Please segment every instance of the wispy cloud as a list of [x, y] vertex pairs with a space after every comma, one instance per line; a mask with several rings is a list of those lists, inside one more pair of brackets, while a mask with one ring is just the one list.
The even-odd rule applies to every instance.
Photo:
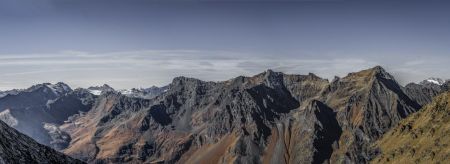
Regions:
[[[96, 53], [77, 51], [63, 51], [58, 53], [38, 54], [0, 54], [0, 89], [23, 88], [36, 83], [64, 81], [76, 87], [84, 87], [106, 83], [118, 88], [145, 87], [153, 85], [164, 85], [170, 82], [175, 76], [186, 76], [215, 81], [225, 80], [240, 75], [250, 76], [261, 72], [267, 69], [271, 69], [288, 73], [301, 74], [314, 73], [325, 78], [333, 78], [333, 76], [344, 76], [348, 73], [375, 66], [385, 64], [375, 61], [371, 61], [358, 57], [317, 59], [313, 58], [293, 58], [268, 56], [264, 57], [253, 54], [223, 51], [176, 50], [143, 50], [139, 51], [132, 51]], [[410, 60], [386, 66], [396, 74], [405, 73], [412, 77], [417, 76], [421, 78], [429, 71], [434, 68], [433, 63], [437, 60], [423, 61]], [[400, 77], [400, 79], [417, 80], [417, 78], [410, 78]]]

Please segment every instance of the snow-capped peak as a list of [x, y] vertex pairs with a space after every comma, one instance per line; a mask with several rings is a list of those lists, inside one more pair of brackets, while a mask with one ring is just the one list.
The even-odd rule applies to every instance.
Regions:
[[168, 86], [160, 87], [153, 86], [149, 88], [139, 88], [125, 89], [119, 90], [120, 93], [127, 96], [132, 97], [147, 98], [147, 99], [155, 97], [167, 91]]
[[439, 78], [429, 78], [421, 82], [421, 84], [428, 84], [426, 83], [430, 84], [429, 83], [438, 85], [442, 85], [446, 82], [445, 81]]
[[67, 84], [60, 82], [56, 84], [45, 83], [44, 85], [51, 89], [52, 91], [55, 95], [62, 95], [66, 93], [71, 92], [72, 90]]
[[97, 86], [89, 87], [88, 90], [91, 94], [97, 95], [97, 96], [102, 94], [104, 92], [115, 91], [114, 88], [113, 88], [106, 84], [102, 85], [104, 86]]
[[125, 95], [134, 94], [132, 93], [136, 92], [134, 88], [132, 89], [125, 89], [119, 90], [120, 93]]
[[100, 90], [89, 90], [90, 93], [97, 96], [101, 95], [102, 91]]

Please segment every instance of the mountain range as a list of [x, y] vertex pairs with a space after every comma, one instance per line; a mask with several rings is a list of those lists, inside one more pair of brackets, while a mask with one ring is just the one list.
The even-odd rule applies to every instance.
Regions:
[[[440, 99], [449, 91], [450, 82], [434, 78], [427, 79], [417, 84], [413, 83], [402, 86], [387, 72], [380, 65], [366, 70], [350, 73], [344, 77], [336, 77], [331, 81], [319, 77], [311, 73], [307, 75], [286, 74], [269, 70], [251, 77], [240, 76], [229, 80], [217, 82], [209, 82], [187, 77], [176, 77], [168, 86], [143, 89], [116, 90], [107, 85], [95, 87], [72, 89], [64, 83], [35, 85], [27, 89], [2, 92], [0, 99], [0, 119], [10, 126], [29, 136], [38, 142], [60, 151], [67, 155], [89, 163], [352, 163], [387, 162], [398, 159], [390, 156], [399, 149], [392, 146], [392, 140], [400, 135], [410, 135], [394, 133], [407, 121], [441, 107], [433, 98]], [[444, 150], [440, 151], [439, 159], [449, 159]], [[441, 142], [442, 150], [449, 148], [446, 140]], [[415, 140], [405, 140], [404, 144], [408, 145]], [[446, 129], [437, 132], [443, 135]], [[425, 155], [427, 151], [416, 151]]]

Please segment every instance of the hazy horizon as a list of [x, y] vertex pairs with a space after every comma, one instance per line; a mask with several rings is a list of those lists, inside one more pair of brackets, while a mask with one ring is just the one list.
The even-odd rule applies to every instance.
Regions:
[[[317, 73], [313, 72], [298, 73], [292, 72], [286, 72], [281, 70], [277, 68], [270, 68], [256, 72], [252, 74], [241, 74], [230, 77], [223, 77], [223, 79], [210, 79], [208, 80], [192, 76], [188, 76], [182, 75], [172, 77], [169, 81], [159, 84], [151, 84], [147, 85], [135, 86], [130, 85], [129, 87], [121, 88], [114, 86], [114, 83], [104, 83], [100, 82], [96, 83], [92, 83], [81, 85], [74, 83], [71, 81], [37, 81], [34, 83], [21, 87], [16, 87], [10, 88], [0, 89], [0, 91], [5, 91], [13, 89], [26, 89], [34, 85], [46, 83], [57, 84], [55, 83], [62, 82], [68, 84], [72, 89], [81, 88], [85, 88], [99, 86], [106, 84], [117, 90], [137, 88], [149, 88], [154, 86], [158, 87], [162, 87], [170, 84], [174, 78], [181, 76], [189, 77], [192, 78], [196, 78], [203, 81], [210, 81], [217, 82], [229, 80], [235, 78], [239, 76], [245, 76], [249, 77], [254, 76], [260, 73], [262, 73], [270, 69], [277, 72], [281, 72], [289, 74], [306, 75], [312, 73], [331, 82], [335, 76], [342, 78], [346, 76], [350, 73], [361, 71], [365, 69], [369, 69], [379, 65], [370, 65], [372, 66], [363, 67], [360, 69], [344, 73], [343, 71], [339, 76], [338, 74], [334, 75], [330, 75], [330, 77], [324, 77]], [[404, 86], [409, 83], [418, 83], [422, 81], [428, 79], [426, 78], [422, 79], [418, 81], [403, 81], [398, 79], [395, 74], [386, 70], [388, 73], [392, 74], [401, 85]], [[441, 78], [442, 80], [450, 80], [450, 79]], [[441, 77], [428, 77], [431, 78], [439, 78]], [[385, 69], [385, 67], [381, 66]]]
[[281, 1], [225, 0], [212, 1], [206, 0], [171, 1], [150, 0], [112, 1], [98, 0], [56, 0], [30, 1], [0, 0], [0, 91], [16, 88], [26, 88], [32, 85], [45, 82], [66, 82], [72, 87], [85, 87], [106, 84], [118, 89], [160, 86], [170, 83], [174, 77], [181, 76], [192, 77], [208, 81], [217, 81], [226, 80], [240, 75], [251, 76], [269, 69], [294, 74], [306, 74], [310, 72], [327, 79], [379, 65], [383, 66], [390, 73], [403, 85], [409, 82], [418, 82], [430, 77], [450, 78], [448, 66], [450, 62], [450, 20], [450, 2], [440, 1], [357, 1], [335, 0], [286, 0]]

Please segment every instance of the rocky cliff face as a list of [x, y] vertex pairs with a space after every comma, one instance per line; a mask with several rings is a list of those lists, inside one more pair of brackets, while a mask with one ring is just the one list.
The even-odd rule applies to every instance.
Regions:
[[29, 137], [8, 126], [8, 125], [1, 121], [0, 122], [0, 164], [23, 163], [64, 163], [73, 164], [84, 163], [80, 161], [67, 156], [48, 147], [40, 144], [35, 141]]
[[420, 105], [416, 102], [410, 99], [402, 90], [401, 86], [397, 83], [393, 77], [380, 67], [376, 67], [371, 69], [365, 70], [355, 73], [351, 73], [347, 76], [341, 79], [336, 79], [327, 87], [326, 91], [322, 93], [324, 102], [337, 112], [336, 116], [339, 123], [343, 130], [343, 132], [339, 139], [338, 146], [330, 160], [340, 162], [346, 162], [364, 163], [371, 159], [373, 155], [371, 151], [368, 147], [370, 143], [375, 141], [391, 127], [403, 118], [419, 109]]
[[411, 83], [405, 86], [405, 91], [409, 96], [420, 104], [423, 105], [425, 105], [431, 102], [433, 97], [437, 95], [442, 92], [442, 90], [441, 86], [434, 84], [427, 85]]
[[400, 124], [391, 130], [380, 140], [373, 146], [379, 148], [381, 153], [372, 163], [444, 163], [450, 159], [450, 101], [450, 93], [446, 92], [434, 98], [432, 103], [426, 106], [420, 111], [401, 121]]
[[409, 96], [393, 77], [380, 67], [370, 69], [350, 74], [343, 78], [337, 78], [331, 82], [313, 75], [289, 75], [269, 70], [252, 77], [238, 77], [224, 82], [206, 82], [195, 79], [183, 77], [175, 78], [166, 92], [152, 99], [132, 98], [113, 92], [100, 96], [91, 110], [60, 127], [72, 137], [72, 142], [64, 152], [90, 162], [122, 163], [127, 162], [144, 163], [148, 162], [183, 163], [227, 163], [231, 162], [248, 163], [366, 163], [377, 153], [370, 148], [371, 144], [402, 119], [421, 108], [421, 103]]

